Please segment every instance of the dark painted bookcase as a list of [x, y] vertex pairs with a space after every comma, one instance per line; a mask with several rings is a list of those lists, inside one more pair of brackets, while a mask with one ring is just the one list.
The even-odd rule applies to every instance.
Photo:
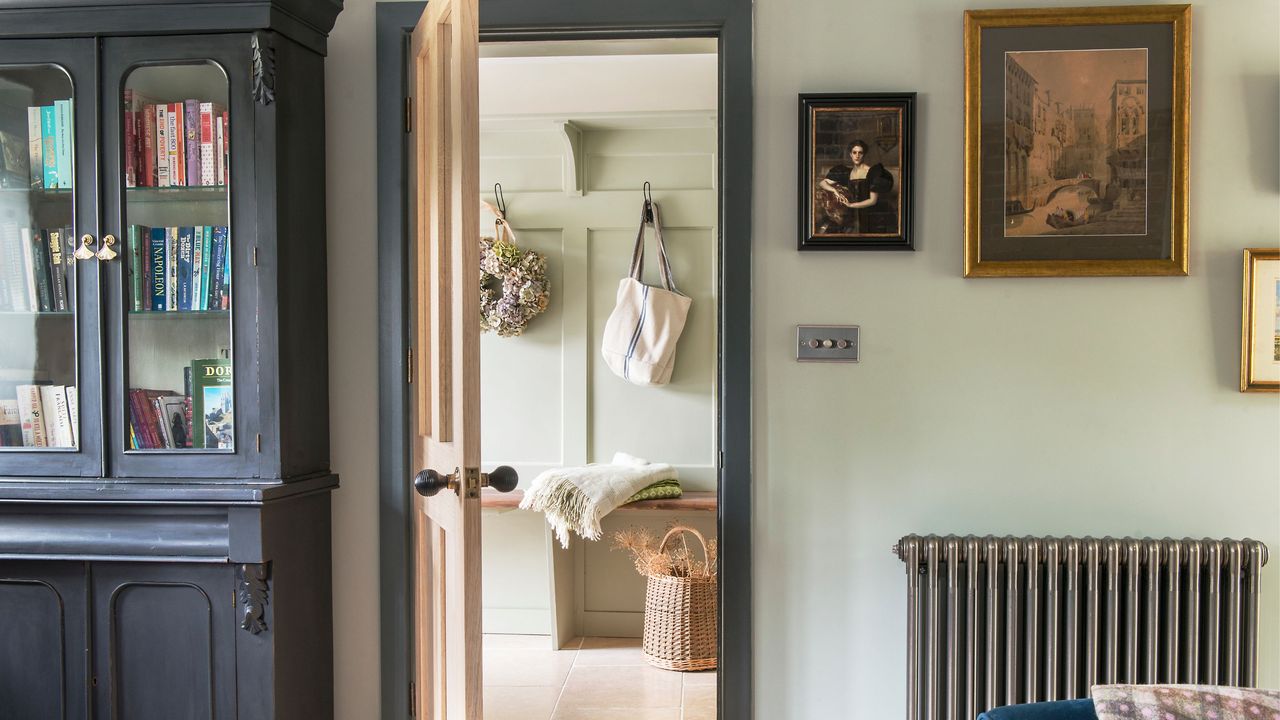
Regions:
[[0, 0], [0, 717], [26, 720], [98, 718], [141, 719], [332, 718], [330, 494], [338, 482], [329, 465], [325, 194], [324, 55], [342, 0]]

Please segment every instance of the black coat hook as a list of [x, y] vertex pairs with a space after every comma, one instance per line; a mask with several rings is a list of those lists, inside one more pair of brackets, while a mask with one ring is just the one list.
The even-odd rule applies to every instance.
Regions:
[[644, 212], [645, 222], [652, 223], [653, 221], [651, 185], [649, 181], [645, 181], [642, 190], [644, 198]]
[[496, 182], [494, 186], [494, 190], [497, 207], [501, 217], [505, 218], [506, 210], [505, 201], [502, 192], [501, 184]]

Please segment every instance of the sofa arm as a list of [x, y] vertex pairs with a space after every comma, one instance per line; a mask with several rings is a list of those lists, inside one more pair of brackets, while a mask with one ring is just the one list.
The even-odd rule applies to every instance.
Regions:
[[1085, 698], [1081, 699], [1033, 703], [1000, 707], [980, 714], [977, 720], [1097, 720], [1092, 700]]

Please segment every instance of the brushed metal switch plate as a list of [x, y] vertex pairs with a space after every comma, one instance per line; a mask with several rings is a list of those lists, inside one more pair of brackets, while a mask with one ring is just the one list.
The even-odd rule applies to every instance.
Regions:
[[796, 336], [796, 360], [803, 362], [859, 362], [860, 328], [855, 325], [798, 325]]

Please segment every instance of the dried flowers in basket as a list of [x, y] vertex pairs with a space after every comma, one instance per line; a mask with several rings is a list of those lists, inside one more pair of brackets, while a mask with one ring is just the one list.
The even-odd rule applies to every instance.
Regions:
[[[614, 547], [629, 551], [637, 570], [647, 581], [642, 649], [645, 660], [655, 666], [671, 670], [690, 671], [715, 669], [717, 665], [717, 552], [715, 539], [709, 542], [695, 529], [676, 525], [659, 541], [653, 533], [643, 528], [633, 528], [613, 533]], [[687, 535], [693, 535], [702, 548], [701, 560], [690, 547]], [[672, 542], [678, 535], [679, 543]]]
[[547, 259], [539, 253], [519, 248], [514, 242], [514, 232], [502, 213], [488, 203], [484, 203], [496, 216], [497, 237], [482, 237], [480, 241], [481, 255], [481, 330], [494, 332], [503, 337], [519, 336], [531, 320], [548, 308], [550, 285], [547, 276]]

